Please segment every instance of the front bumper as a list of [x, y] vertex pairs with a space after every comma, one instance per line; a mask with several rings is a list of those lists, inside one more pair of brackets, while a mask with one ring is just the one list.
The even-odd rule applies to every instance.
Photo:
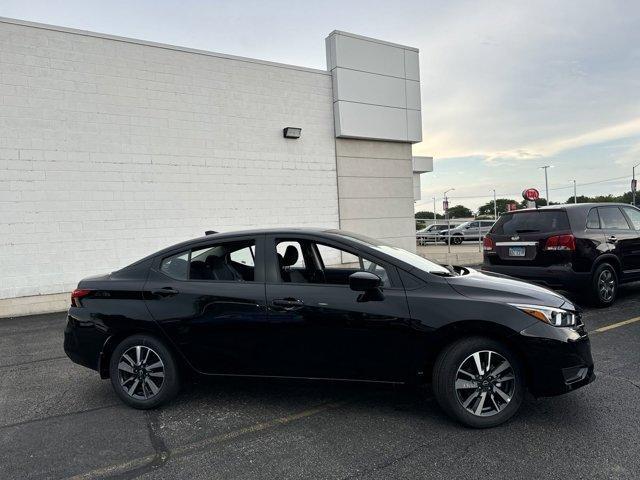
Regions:
[[490, 264], [485, 260], [481, 270], [485, 271], [492, 272], [514, 277], [547, 287], [572, 291], [578, 291], [589, 285], [591, 277], [590, 273], [576, 272], [570, 267], [566, 266], [552, 266], [546, 267], [528, 266], [506, 265], [494, 265]]
[[533, 395], [539, 397], [560, 395], [584, 386], [595, 380], [594, 365], [592, 357], [589, 338], [583, 329], [579, 330], [553, 327], [540, 322], [520, 332], [522, 343], [523, 354], [526, 360], [528, 387]]

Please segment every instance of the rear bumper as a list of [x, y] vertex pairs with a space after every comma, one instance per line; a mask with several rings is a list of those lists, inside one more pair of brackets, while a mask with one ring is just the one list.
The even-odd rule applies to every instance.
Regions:
[[590, 272], [575, 272], [571, 267], [563, 266], [538, 267], [532, 266], [494, 265], [488, 264], [485, 259], [482, 270], [519, 278], [524, 280], [551, 288], [556, 288], [574, 291], [579, 290], [589, 285], [591, 277]]
[[528, 368], [528, 388], [533, 395], [539, 397], [553, 396], [566, 393], [586, 385], [595, 380], [594, 367], [588, 335], [580, 335], [571, 329], [553, 327], [541, 324], [532, 326], [522, 331], [521, 336], [523, 343], [523, 352]]
[[70, 311], [64, 333], [64, 350], [66, 355], [75, 363], [94, 370], [98, 370], [99, 364], [99, 360], [102, 348], [108, 336], [103, 332], [98, 331], [92, 322], [84, 322], [79, 318], [72, 315]]

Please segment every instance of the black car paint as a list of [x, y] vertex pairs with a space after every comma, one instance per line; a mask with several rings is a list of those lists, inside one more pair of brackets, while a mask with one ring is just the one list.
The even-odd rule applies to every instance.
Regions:
[[[577, 292], [589, 288], [593, 273], [602, 262], [610, 263], [617, 269], [620, 283], [640, 280], [640, 232], [631, 228], [627, 230], [597, 229], [587, 228], [587, 216], [593, 208], [606, 208], [631, 207], [623, 204], [597, 204], [593, 203], [542, 207], [538, 211], [552, 211], [565, 212], [569, 221], [570, 229], [538, 233], [520, 233], [517, 241], [524, 242], [528, 241], [536, 242], [535, 256], [522, 258], [510, 258], [506, 256], [506, 247], [498, 247], [492, 251], [484, 253], [483, 271], [498, 273], [519, 278], [549, 287]], [[544, 251], [545, 241], [549, 236], [571, 234], [575, 236], [576, 251]], [[497, 242], [512, 242], [511, 235], [496, 235], [494, 226], [487, 237]], [[504, 215], [518, 215], [521, 210]]]
[[[463, 275], [447, 277], [425, 272], [338, 231], [304, 230], [274, 230], [212, 235], [168, 248], [110, 275], [81, 280], [79, 288], [92, 290], [89, 295], [81, 299], [79, 307], [71, 306], [65, 336], [65, 350], [72, 361], [100, 371], [102, 378], [108, 377], [107, 360], [118, 341], [133, 333], [144, 332], [165, 339], [187, 369], [203, 374], [277, 376], [378, 381], [409, 382], [429, 380], [431, 367], [442, 348], [453, 339], [472, 334], [491, 336], [506, 342], [518, 352], [524, 364], [531, 392], [538, 396], [559, 394], [576, 387], [563, 377], [561, 368], [584, 367], [589, 371], [582, 380], [586, 384], [594, 378], [588, 338], [583, 328], [559, 328], [545, 324], [506, 303], [526, 303], [574, 308], [566, 299], [544, 288], [467, 269]], [[350, 290], [348, 285], [285, 284], [278, 281], [278, 266], [273, 247], [275, 238], [305, 238], [359, 253], [384, 266], [390, 273], [391, 285], [383, 290], [383, 299], [378, 301], [359, 301], [360, 293]], [[207, 282], [174, 280], [158, 271], [161, 259], [186, 249], [241, 237], [256, 238], [256, 269], [254, 282]], [[282, 298], [302, 301], [291, 308], [274, 305], [273, 300]], [[179, 293], [166, 296], [158, 292], [168, 286]]]

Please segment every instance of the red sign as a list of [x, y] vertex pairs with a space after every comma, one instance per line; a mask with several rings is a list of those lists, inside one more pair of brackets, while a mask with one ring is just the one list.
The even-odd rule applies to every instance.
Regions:
[[443, 203], [443, 210], [446, 211], [447, 211], [449, 207], [449, 203], [448, 200], [444, 200]]
[[522, 193], [523, 198], [526, 200], [530, 201], [534, 201], [539, 199], [539, 191], [533, 188], [530, 188], [525, 190]]
[[637, 190], [637, 180], [632, 178], [631, 187], [632, 192], [638, 191]]

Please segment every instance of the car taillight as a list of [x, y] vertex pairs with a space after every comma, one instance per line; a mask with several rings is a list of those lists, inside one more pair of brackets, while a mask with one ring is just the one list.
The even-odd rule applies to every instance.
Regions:
[[553, 236], [548, 238], [545, 244], [545, 250], [558, 251], [575, 251], [576, 247], [574, 235], [569, 234], [567, 235], [563, 235]]
[[79, 307], [81, 306], [79, 300], [84, 297], [90, 294], [92, 290], [84, 289], [76, 289], [72, 292], [71, 297], [71, 302], [72, 306]]
[[493, 251], [494, 247], [495, 247], [495, 243], [492, 238], [488, 237], [485, 236], [485, 237], [483, 241], [483, 250], [486, 251]]

